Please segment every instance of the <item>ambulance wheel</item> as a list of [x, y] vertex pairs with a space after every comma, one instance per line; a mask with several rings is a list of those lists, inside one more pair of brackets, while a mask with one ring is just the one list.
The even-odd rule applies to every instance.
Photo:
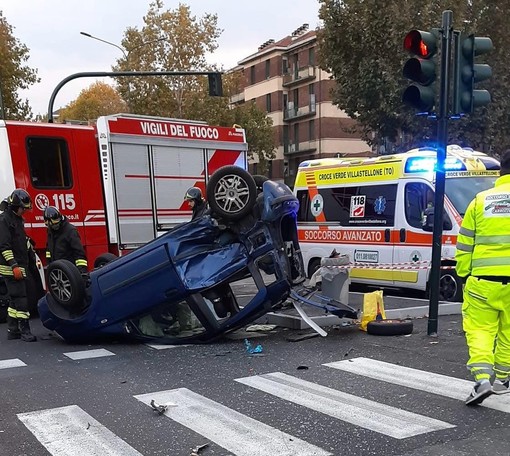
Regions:
[[263, 183], [269, 180], [266, 176], [260, 175], [252, 175], [253, 179], [254, 179], [257, 191], [257, 194], [259, 194], [263, 192]]
[[443, 269], [441, 273], [439, 285], [439, 298], [441, 301], [458, 302], [462, 302], [463, 298], [463, 292], [462, 281], [457, 275], [454, 269]]
[[253, 178], [248, 172], [241, 168], [236, 166], [225, 166], [218, 169], [211, 177], [207, 186], [207, 201], [213, 212], [220, 217], [230, 221], [239, 220], [250, 214], [255, 204], [257, 195], [257, 190], [255, 182]]
[[383, 319], [381, 320], [376, 320], [370, 321], [367, 325], [367, 333], [373, 335], [388, 336], [407, 335], [412, 333], [413, 329], [413, 322], [410, 320], [401, 320]]
[[74, 264], [67, 260], [58, 260], [49, 264], [47, 269], [48, 277], [48, 289], [53, 299], [64, 308], [68, 310], [75, 310], [83, 307], [85, 295], [85, 285], [79, 270]]
[[111, 253], [105, 253], [100, 255], [95, 259], [94, 264], [94, 269], [101, 268], [112, 261], [113, 261], [118, 258], [117, 256]]

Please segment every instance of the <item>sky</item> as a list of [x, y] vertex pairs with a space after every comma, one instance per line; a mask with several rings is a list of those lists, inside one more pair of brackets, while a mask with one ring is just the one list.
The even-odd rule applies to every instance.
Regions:
[[[54, 89], [65, 77], [78, 72], [93, 71], [109, 71], [123, 52], [116, 47], [81, 35], [82, 31], [120, 46], [125, 30], [129, 27], [141, 28], [151, 0], [1, 0], [0, 10], [7, 21], [13, 28], [14, 37], [28, 47], [30, 56], [27, 65], [37, 70], [42, 81], [19, 93], [23, 99], [28, 99], [34, 114], [47, 114], [49, 100]], [[207, 60], [211, 63], [215, 63], [226, 69], [234, 67], [238, 61], [256, 52], [259, 46], [269, 39], [280, 40], [305, 23], [309, 23], [310, 29], [315, 29], [319, 24], [319, 0], [184, 0], [178, 1], [164, 0], [164, 9], [174, 9], [181, 3], [188, 5], [193, 15], [200, 17], [207, 13], [218, 14], [218, 27], [224, 30], [218, 41], [219, 47]], [[69, 82], [58, 92], [53, 109], [63, 107], [78, 96], [81, 90], [93, 83], [96, 79], [81, 78]]]

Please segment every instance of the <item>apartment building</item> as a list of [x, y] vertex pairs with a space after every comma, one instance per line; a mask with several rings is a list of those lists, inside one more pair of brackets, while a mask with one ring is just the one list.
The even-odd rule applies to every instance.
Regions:
[[[329, 74], [318, 67], [317, 60], [317, 36], [315, 30], [308, 30], [308, 24], [303, 24], [290, 35], [278, 41], [268, 40], [259, 47], [257, 52], [239, 61], [238, 66], [230, 71], [242, 73], [242, 81], [239, 93], [231, 97], [231, 103], [235, 104], [254, 100], [260, 108], [266, 110], [273, 122], [277, 147], [276, 157], [270, 165], [269, 176], [274, 179], [283, 179], [288, 183], [292, 183], [299, 163], [307, 159], [351, 155], [372, 155], [371, 147], [365, 142], [361, 140], [354, 121], [331, 103], [331, 90], [334, 84]], [[251, 172], [257, 173], [257, 158], [250, 165]]]

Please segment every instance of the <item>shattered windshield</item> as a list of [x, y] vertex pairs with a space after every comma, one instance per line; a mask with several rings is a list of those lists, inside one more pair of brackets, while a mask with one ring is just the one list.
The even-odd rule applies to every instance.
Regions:
[[445, 192], [448, 197], [460, 215], [464, 216], [468, 205], [473, 199], [477, 193], [493, 187], [498, 175], [491, 176], [475, 177], [448, 178], [446, 179], [445, 188]]

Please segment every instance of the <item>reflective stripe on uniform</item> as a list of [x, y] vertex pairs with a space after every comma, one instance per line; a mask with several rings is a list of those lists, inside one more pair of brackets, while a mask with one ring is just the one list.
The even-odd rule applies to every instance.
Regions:
[[2, 254], [6, 261], [8, 262], [14, 259], [14, 255], [12, 250], [6, 250], [2, 252]]
[[75, 261], [75, 265], [78, 267], [82, 267], [81, 266], [87, 267], [88, 265], [87, 260], [82, 259], [78, 259]]
[[[9, 276], [14, 276], [12, 268], [9, 266], [4, 265], [0, 265], [0, 275]], [[20, 268], [25, 278], [26, 276], [25, 268], [21, 267]]]
[[475, 234], [474, 230], [471, 230], [464, 227], [461, 227], [459, 231], [459, 234], [464, 235], [471, 238], [474, 238]]
[[456, 246], [457, 250], [459, 250], [467, 252], [473, 252], [474, 248], [474, 245], [469, 245], [464, 243], [458, 242], [457, 242]]
[[492, 258], [484, 258], [472, 259], [472, 268], [480, 267], [493, 266], [510, 266], [510, 257], [496, 257]]
[[488, 245], [495, 244], [509, 244], [510, 242], [510, 236], [506, 235], [494, 235], [490, 236], [476, 235], [475, 242], [475, 244], [479, 245], [480, 244]]

